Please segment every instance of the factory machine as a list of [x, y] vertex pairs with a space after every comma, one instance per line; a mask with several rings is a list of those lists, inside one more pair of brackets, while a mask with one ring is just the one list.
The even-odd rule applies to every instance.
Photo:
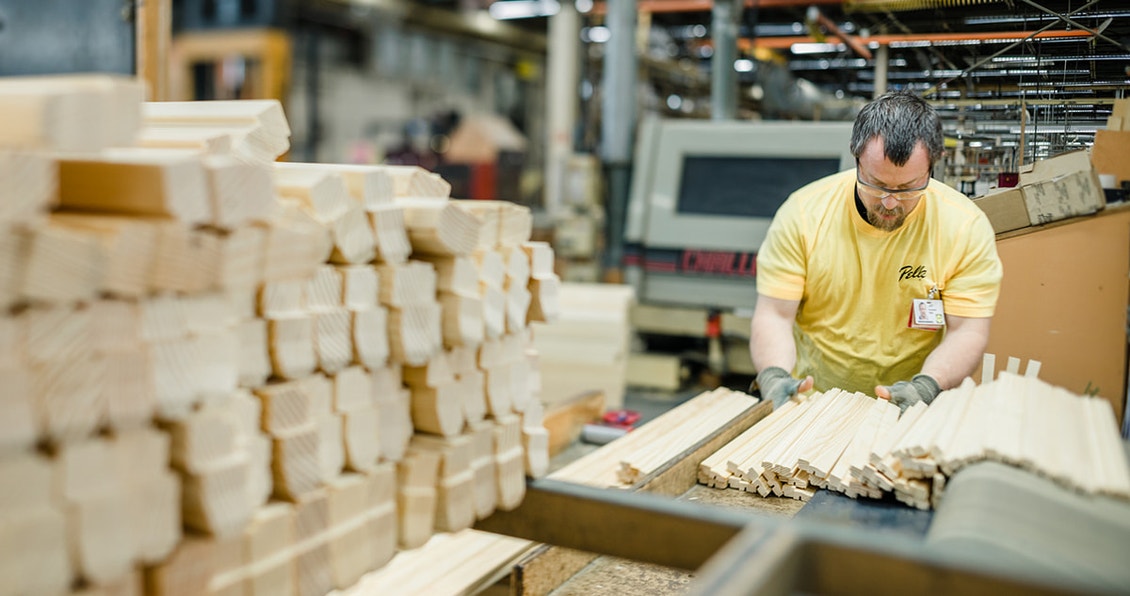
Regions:
[[[757, 299], [755, 279], [758, 251], [776, 211], [793, 191], [826, 175], [855, 167], [849, 146], [852, 122], [665, 120], [652, 117], [641, 125], [625, 228], [624, 271], [626, 281], [634, 286], [639, 306], [633, 311], [633, 326], [653, 344], [674, 345], [683, 358], [690, 354], [715, 373], [755, 374], [748, 355], [748, 318]], [[676, 340], [688, 337], [698, 339], [690, 351]]]

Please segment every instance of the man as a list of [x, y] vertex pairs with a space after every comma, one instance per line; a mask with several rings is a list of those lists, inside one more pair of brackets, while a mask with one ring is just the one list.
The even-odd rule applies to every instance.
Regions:
[[[837, 388], [877, 395], [898, 405], [903, 411], [915, 402], [931, 402], [941, 390], [951, 388], [974, 371], [986, 347], [1002, 274], [993, 231], [984, 213], [960, 192], [930, 178], [934, 163], [944, 154], [940, 121], [931, 106], [913, 94], [892, 91], [864, 106], [854, 124], [850, 148], [856, 159], [857, 169], [829, 176], [795, 191], [777, 212], [758, 256], [757, 285], [759, 297], [752, 320], [750, 347], [762, 396], [778, 406], [799, 392]], [[944, 315], [944, 325], [915, 325], [915, 306]]]

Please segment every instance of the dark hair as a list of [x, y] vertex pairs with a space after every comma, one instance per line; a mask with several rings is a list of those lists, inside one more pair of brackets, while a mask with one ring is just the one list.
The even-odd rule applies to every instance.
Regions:
[[944, 144], [941, 124], [935, 111], [926, 101], [911, 92], [897, 91], [886, 93], [865, 105], [855, 119], [849, 148], [857, 160], [869, 142], [877, 136], [883, 139], [885, 157], [895, 165], [902, 166], [907, 162], [920, 140], [928, 151], [931, 164], [935, 163], [943, 154]]

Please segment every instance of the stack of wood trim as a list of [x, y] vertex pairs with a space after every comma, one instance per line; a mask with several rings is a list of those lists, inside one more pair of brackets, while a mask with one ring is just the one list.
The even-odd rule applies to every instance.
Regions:
[[270, 163], [289, 150], [289, 137], [291, 132], [281, 105], [277, 100], [243, 100], [239, 101], [220, 101], [146, 102], [141, 105], [142, 122], [145, 128], [158, 128], [185, 127], [211, 130], [229, 135], [232, 152], [241, 158], [262, 163]]
[[[989, 460], [1025, 468], [1079, 492], [1130, 499], [1130, 468], [1121, 449], [1110, 403], [1101, 399], [1080, 397], [1035, 379], [1005, 372], [995, 381], [976, 386], [970, 378], [959, 387], [942, 392], [932, 404], [916, 403], [901, 414], [890, 402], [834, 390], [791, 401], [702, 462], [699, 471], [699, 482], [719, 488], [735, 488], [808, 500], [817, 488], [829, 488], [849, 495], [877, 498], [891, 491], [899, 501], [922, 510], [938, 506], [948, 478], [968, 464]], [[1086, 437], [1090, 440], [1058, 442], [1053, 450], [1046, 441], [1049, 434]]]

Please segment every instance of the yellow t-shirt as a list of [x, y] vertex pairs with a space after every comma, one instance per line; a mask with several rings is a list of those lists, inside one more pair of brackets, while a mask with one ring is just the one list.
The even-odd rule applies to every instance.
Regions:
[[940, 343], [943, 332], [907, 328], [914, 298], [927, 298], [931, 288], [938, 288], [946, 314], [974, 318], [992, 317], [996, 304], [1002, 272], [991, 225], [983, 212], [961, 193], [935, 180], [899, 229], [889, 232], [876, 229], [860, 216], [855, 205], [855, 170], [849, 170], [820, 179], [794, 192], [777, 212], [757, 258], [757, 288], [760, 295], [800, 302], [794, 332], [797, 348], [796, 376], [813, 375], [818, 391], [837, 387], [872, 395], [876, 384], [890, 384], [918, 374], [926, 357]]

